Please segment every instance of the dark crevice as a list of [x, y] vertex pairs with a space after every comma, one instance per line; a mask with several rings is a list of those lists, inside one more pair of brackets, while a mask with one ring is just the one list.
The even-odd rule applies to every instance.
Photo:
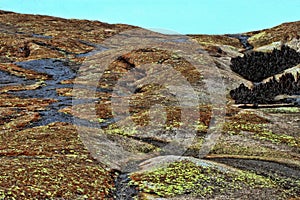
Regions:
[[30, 35], [32, 36], [32, 37], [46, 39], [52, 39], [52, 36], [48, 36], [40, 34], [36, 34], [34, 33]]
[[139, 192], [137, 188], [137, 186], [133, 185], [130, 184], [131, 178], [130, 180], [129, 174], [125, 173], [119, 173], [119, 174], [115, 180], [115, 189], [112, 193], [113, 198], [117, 200], [133, 200], [135, 199], [133, 198], [137, 196]]
[[[238, 106], [239, 108], [246, 109], [252, 109], [267, 108], [265, 109], [270, 108], [282, 108], [297, 107], [299, 104], [300, 106], [298, 99], [294, 99], [296, 100], [292, 100], [291, 101], [290, 103], [284, 104], [285, 103], [279, 104], [267, 104], [263, 105], [253, 104], [243, 104]], [[292, 101], [294, 102], [293, 104]]]
[[127, 136], [130, 138], [140, 141], [153, 145], [156, 147], [162, 148], [163, 147], [167, 145], [168, 143], [169, 145], [169, 142], [163, 141], [158, 139], [145, 137], [131, 136]]
[[32, 42], [35, 44], [37, 44], [37, 45], [45, 47], [50, 49], [53, 50], [60, 52], [66, 55], [73, 55], [75, 56], [76, 54], [72, 52], [67, 51], [51, 45], [43, 42], [33, 40]]
[[131, 62], [130, 61], [129, 59], [124, 57], [125, 56], [119, 56], [116, 60], [120, 62], [125, 63], [127, 67], [124, 69], [129, 70], [130, 70], [134, 68], [135, 68], [135, 64]]

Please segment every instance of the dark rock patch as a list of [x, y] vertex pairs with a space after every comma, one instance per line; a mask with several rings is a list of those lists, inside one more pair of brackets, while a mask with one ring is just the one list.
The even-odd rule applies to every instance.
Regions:
[[[300, 74], [297, 74], [297, 77], [289, 73], [284, 75], [278, 80], [274, 78], [267, 82], [268, 83], [263, 83], [255, 85], [251, 90], [243, 84], [242, 84], [236, 89], [230, 91], [230, 94], [237, 104], [262, 104], [279, 103], [283, 103], [290, 99], [283, 99], [277, 100], [275, 97], [282, 94], [289, 95], [300, 95]], [[297, 102], [297, 99], [294, 101]]]
[[275, 49], [270, 53], [256, 52], [252, 52], [243, 56], [245, 57], [237, 57], [232, 59], [230, 67], [233, 71], [237, 73], [246, 79], [255, 82], [260, 82], [265, 79], [273, 76], [277, 74], [282, 72], [287, 69], [295, 66], [300, 63], [300, 54], [296, 50], [292, 49], [287, 46], [282, 46], [280, 50]]
[[137, 186], [133, 185], [130, 185], [130, 183], [131, 179], [130, 179], [128, 174], [124, 173], [120, 173], [122, 174], [119, 174], [115, 181], [115, 190], [113, 195], [114, 199], [121, 200], [133, 200], [138, 194]]

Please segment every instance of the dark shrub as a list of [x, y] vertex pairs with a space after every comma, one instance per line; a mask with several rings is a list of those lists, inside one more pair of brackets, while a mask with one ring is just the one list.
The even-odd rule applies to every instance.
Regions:
[[244, 55], [244, 57], [236, 57], [231, 60], [231, 69], [235, 72], [239, 74], [246, 79], [255, 82], [260, 82], [266, 78], [270, 77], [282, 72], [287, 69], [295, 66], [300, 63], [300, 54], [296, 50], [292, 49], [287, 46], [282, 46], [280, 50], [275, 49], [271, 52], [273, 53], [253, 52]]

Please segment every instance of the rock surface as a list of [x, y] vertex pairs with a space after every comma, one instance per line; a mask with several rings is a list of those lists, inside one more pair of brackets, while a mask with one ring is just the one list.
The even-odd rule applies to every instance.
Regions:
[[234, 35], [208, 35], [168, 36], [131, 26], [119, 24], [113, 25], [96, 21], [78, 20], [69, 20], [47, 16], [29, 15], [0, 11], [0, 171], [0, 199], [7, 199], [225, 199], [300, 199], [300, 130], [299, 39], [300, 31], [299, 22], [286, 23], [270, 29]]

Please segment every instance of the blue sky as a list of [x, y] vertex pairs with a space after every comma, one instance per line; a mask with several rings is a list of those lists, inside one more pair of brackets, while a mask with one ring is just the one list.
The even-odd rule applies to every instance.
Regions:
[[73, 18], [97, 20], [110, 23], [122, 23], [140, 26], [146, 28], [155, 28], [168, 30], [183, 34], [194, 33], [214, 34], [237, 33], [272, 27], [284, 22], [295, 21], [300, 20], [300, 0], [0, 0], [0, 9], [32, 14], [42, 14], [67, 18]]

